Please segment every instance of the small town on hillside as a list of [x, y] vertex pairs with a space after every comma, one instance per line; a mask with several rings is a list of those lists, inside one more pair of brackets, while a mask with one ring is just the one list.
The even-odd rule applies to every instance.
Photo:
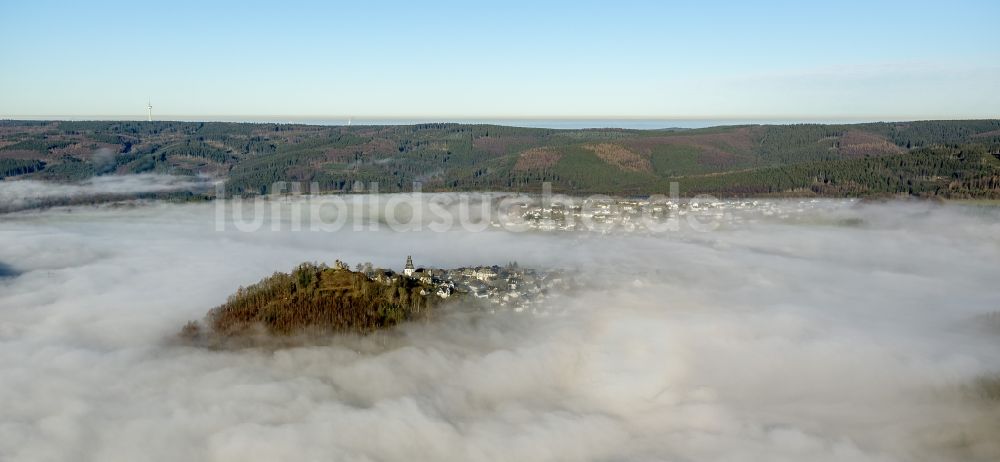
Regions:
[[515, 261], [504, 265], [480, 266], [443, 269], [415, 266], [411, 256], [407, 256], [402, 272], [398, 273], [390, 269], [374, 268], [371, 263], [357, 264], [356, 271], [366, 274], [371, 279], [384, 284], [390, 284], [398, 278], [411, 278], [428, 287], [421, 295], [435, 295], [441, 298], [447, 298], [457, 295], [465, 294], [490, 303], [495, 306], [511, 308], [519, 312], [532, 305], [540, 302], [554, 292], [569, 287], [572, 282], [565, 271], [561, 270], [542, 271], [521, 267]]
[[535, 202], [520, 204], [509, 211], [506, 217], [494, 217], [490, 225], [495, 228], [511, 229], [517, 227], [534, 231], [594, 231], [603, 233], [663, 231], [671, 219], [691, 224], [691, 220], [738, 225], [755, 217], [779, 216], [785, 214], [789, 207], [801, 209], [815, 207], [821, 203], [815, 199], [803, 199], [788, 201], [748, 199], [710, 200], [659, 200], [651, 198], [624, 198], [582, 199], [565, 197], [556, 203], [540, 204]]

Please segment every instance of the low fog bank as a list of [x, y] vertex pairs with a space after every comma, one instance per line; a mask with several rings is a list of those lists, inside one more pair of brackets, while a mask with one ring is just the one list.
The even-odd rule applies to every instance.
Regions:
[[213, 179], [206, 177], [197, 177], [154, 174], [136, 174], [134, 175], [108, 175], [92, 177], [77, 183], [61, 183], [32, 180], [12, 180], [0, 181], [0, 212], [34, 206], [49, 200], [58, 199], [83, 199], [97, 197], [122, 196], [139, 193], [150, 193], [176, 191], [204, 191], [212, 188], [215, 184]]
[[[680, 231], [653, 235], [502, 231], [396, 232], [392, 230], [319, 232], [217, 230], [213, 204], [155, 205], [130, 209], [80, 208], [0, 216], [0, 258], [11, 270], [0, 286], [0, 460], [766, 460], [997, 460], [998, 404], [979, 396], [969, 385], [1000, 370], [1000, 334], [980, 326], [1000, 309], [996, 280], [1000, 264], [1000, 218], [995, 209], [923, 204], [780, 201], [763, 204], [715, 232]], [[367, 337], [342, 336], [295, 348], [216, 351], [174, 345], [168, 340], [188, 319], [197, 319], [240, 286], [303, 261], [346, 261], [400, 269], [407, 254], [419, 265], [445, 267], [518, 261], [522, 266], [572, 268], [597, 285], [530, 312], [486, 314], [454, 308], [434, 320]]]

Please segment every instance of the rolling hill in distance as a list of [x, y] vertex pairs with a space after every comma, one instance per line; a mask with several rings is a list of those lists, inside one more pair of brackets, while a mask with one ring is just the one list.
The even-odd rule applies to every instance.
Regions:
[[859, 197], [897, 195], [959, 199], [1000, 198], [1000, 120], [921, 121], [843, 124], [745, 125], [687, 129], [548, 129], [479, 124], [433, 123], [411, 125], [347, 126], [260, 123], [137, 121], [28, 121], [0, 120], [0, 178], [73, 182], [97, 176], [148, 173], [210, 176], [226, 180], [226, 193], [244, 195], [267, 194], [275, 181], [316, 182], [324, 192], [350, 192], [377, 181], [380, 192], [408, 191], [419, 181], [424, 191], [539, 191], [542, 182], [550, 182], [555, 192], [577, 194], [643, 195], [669, 192], [671, 183], [677, 182], [681, 195]]

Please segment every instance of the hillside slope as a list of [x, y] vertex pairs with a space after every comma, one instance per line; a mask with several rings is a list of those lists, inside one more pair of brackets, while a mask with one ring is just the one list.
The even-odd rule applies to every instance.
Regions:
[[361, 190], [376, 182], [380, 192], [407, 191], [418, 181], [425, 191], [466, 190], [539, 191], [543, 182], [551, 182], [555, 191], [577, 193], [646, 194], [668, 192], [672, 181], [681, 184], [681, 194], [714, 193], [721, 195], [776, 194], [861, 195], [906, 193], [974, 197], [1000, 197], [995, 181], [1000, 153], [1000, 120], [934, 121], [840, 125], [754, 125], [695, 129], [634, 130], [616, 129], [559, 130], [488, 125], [430, 124], [403, 126], [323, 126], [272, 124], [168, 122], [63, 122], [0, 121], [0, 177], [71, 181], [98, 175], [152, 172], [185, 175], [201, 174], [227, 178], [227, 192], [242, 195], [269, 193], [275, 181], [315, 182], [326, 192]]
[[241, 288], [222, 305], [211, 310], [202, 323], [189, 322], [180, 333], [185, 339], [202, 342], [214, 342], [230, 337], [252, 336], [258, 334], [281, 335], [340, 332], [365, 333], [392, 326], [425, 313], [438, 301], [436, 297], [423, 295], [427, 288], [414, 278], [395, 277], [380, 283], [360, 272], [352, 271], [339, 263], [333, 268], [309, 263], [301, 264], [289, 273], [277, 273], [249, 287]]

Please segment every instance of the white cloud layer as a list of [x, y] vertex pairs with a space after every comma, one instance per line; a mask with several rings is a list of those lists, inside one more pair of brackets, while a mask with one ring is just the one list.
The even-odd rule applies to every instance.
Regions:
[[[215, 231], [213, 205], [155, 205], [130, 209], [80, 208], [0, 215], [0, 262], [8, 268], [0, 282], [0, 461], [487, 460], [737, 460], [786, 461], [996, 460], [1000, 455], [997, 406], [969, 397], [961, 388], [976, 378], [1000, 371], [1000, 336], [976, 324], [983, 315], [999, 310], [1000, 218], [995, 210], [919, 204], [786, 203], [776, 206], [781, 211], [711, 233], [679, 232], [655, 236], [488, 232], [352, 232], [349, 226], [337, 233]], [[306, 260], [366, 262], [398, 268], [409, 253], [417, 263], [441, 267], [518, 260], [523, 266], [571, 266], [609, 283], [605, 287], [557, 300], [539, 313], [478, 314], [459, 310], [382, 335], [335, 338], [295, 349], [216, 351], [173, 345], [168, 340], [186, 320], [199, 318], [238, 287]]]
[[93, 177], [78, 183], [59, 183], [44, 181], [28, 180], [0, 181], [0, 210], [29, 206], [43, 199], [73, 197], [90, 197], [104, 195], [112, 195], [206, 189], [213, 185], [210, 178], [202, 177], [179, 176], [155, 174], [137, 174], [135, 175], [109, 175]]

